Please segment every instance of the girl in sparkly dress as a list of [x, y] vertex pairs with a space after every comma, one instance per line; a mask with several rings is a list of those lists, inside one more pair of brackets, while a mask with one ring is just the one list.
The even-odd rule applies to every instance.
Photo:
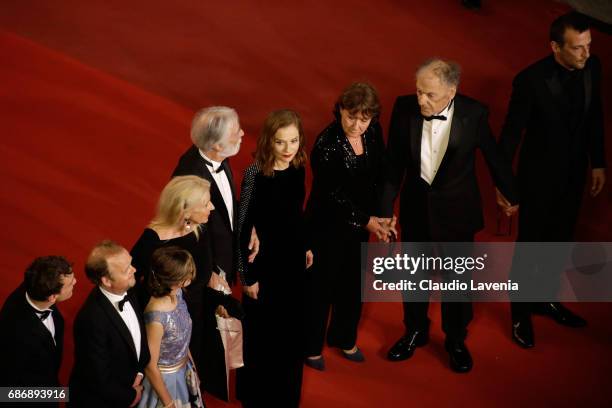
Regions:
[[138, 407], [155, 408], [170, 408], [203, 407], [197, 376], [189, 351], [189, 346], [192, 329], [192, 322], [183, 297], [183, 288], [189, 285], [195, 277], [196, 268], [192, 257], [188, 251], [175, 247], [163, 247], [154, 251], [147, 283], [151, 296], [144, 313], [149, 348], [152, 358], [146, 368], [143, 395]]

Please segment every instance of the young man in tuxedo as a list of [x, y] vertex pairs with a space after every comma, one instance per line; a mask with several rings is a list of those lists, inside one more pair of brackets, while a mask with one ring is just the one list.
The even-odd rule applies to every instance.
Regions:
[[[416, 72], [416, 95], [399, 96], [395, 102], [391, 118], [387, 152], [388, 166], [383, 197], [383, 216], [391, 217], [395, 198], [401, 188], [400, 214], [399, 219], [403, 241], [440, 243], [449, 242], [473, 242], [475, 233], [483, 228], [484, 223], [475, 166], [476, 150], [480, 148], [495, 183], [511, 203], [516, 202], [511, 167], [499, 150], [489, 127], [487, 108], [475, 100], [457, 93], [460, 75], [458, 64], [439, 59], [432, 59], [421, 65]], [[446, 336], [445, 347], [449, 354], [451, 369], [457, 372], [466, 372], [472, 369], [472, 358], [464, 342], [467, 335], [467, 327], [472, 318], [472, 306], [469, 300], [449, 302], [442, 296], [442, 326]], [[416, 347], [425, 345], [429, 340], [428, 293], [422, 293], [419, 301], [403, 302], [406, 332], [387, 353], [391, 361], [405, 360], [412, 356]]]
[[96, 245], [88, 257], [84, 270], [89, 280], [97, 286], [93, 289], [75, 318], [74, 329], [74, 341], [75, 349], [73, 369], [70, 380], [70, 407], [135, 407], [141, 399], [144, 368], [150, 359], [144, 324], [141, 317], [142, 312], [134, 296], [129, 291], [135, 284], [134, 269], [131, 265], [131, 257], [126, 249], [114, 242], [106, 240]]
[[76, 281], [71, 265], [64, 257], [58, 256], [37, 257], [26, 270], [23, 283], [7, 298], [0, 312], [0, 327], [2, 331], [0, 338], [0, 359], [4, 366], [0, 373], [0, 385], [16, 387], [59, 386], [58, 374], [62, 358], [64, 330], [64, 320], [56, 304], [68, 299], [72, 296]]
[[[598, 58], [590, 55], [591, 37], [587, 17], [574, 12], [557, 17], [550, 27], [550, 42], [552, 54], [526, 68], [514, 78], [511, 99], [499, 143], [508, 159], [512, 161], [522, 140], [518, 161], [517, 175], [520, 203], [518, 242], [571, 242], [574, 238], [574, 231], [586, 182], [587, 169], [591, 168], [590, 194], [594, 197], [600, 193], [605, 182], [605, 157], [601, 87], [601, 67]], [[548, 315], [562, 325], [573, 327], [583, 327], [587, 322], [559, 303], [550, 300], [546, 303], [513, 302], [511, 306], [512, 316], [512, 339], [523, 348], [534, 347], [534, 340], [531, 316], [534, 312]], [[542, 271], [534, 271], [536, 265], [524, 265], [526, 257], [516, 250], [513, 262], [513, 274], [528, 279], [541, 279]], [[558, 271], [547, 276], [545, 286], [553, 288], [558, 284]]]

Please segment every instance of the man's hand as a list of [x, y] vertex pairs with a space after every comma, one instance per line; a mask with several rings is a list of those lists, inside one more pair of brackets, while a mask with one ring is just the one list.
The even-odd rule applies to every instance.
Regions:
[[249, 243], [248, 248], [250, 251], [250, 253], [248, 257], [248, 261], [249, 263], [253, 263], [255, 259], [257, 254], [258, 254], [260, 242], [257, 235], [255, 227], [253, 227], [251, 233], [251, 235]]
[[496, 201], [498, 205], [502, 211], [506, 216], [511, 216], [518, 211], [519, 206], [518, 204], [513, 206], [511, 204], [500, 191], [496, 188]]
[[248, 296], [253, 299], [257, 300], [258, 296], [259, 288], [259, 283], [257, 282], [250, 286], [243, 286], [243, 292]]
[[593, 168], [592, 171], [592, 184], [591, 188], [590, 193], [592, 197], [596, 197], [601, 191], [606, 181], [605, 170], [604, 168]]
[[313, 252], [310, 250], [309, 249], [306, 253], [306, 269], [310, 268], [312, 266], [314, 258]]
[[394, 214], [391, 218], [381, 218], [383, 226], [388, 229], [388, 240], [384, 242], [389, 242], [389, 240], [393, 240], [393, 241], [397, 240], [397, 238], [398, 234], [396, 228], [397, 218]]
[[142, 373], [137, 373], [135, 380], [132, 386], [136, 391], [136, 396], [130, 407], [135, 407], [139, 402], [142, 397], [143, 386], [141, 385], [143, 377], [144, 377]]

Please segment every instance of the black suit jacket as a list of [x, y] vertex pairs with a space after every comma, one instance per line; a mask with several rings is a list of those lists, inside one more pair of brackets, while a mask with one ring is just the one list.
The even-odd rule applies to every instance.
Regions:
[[76, 316], [73, 330], [75, 351], [73, 368], [70, 380], [70, 407], [128, 407], [136, 397], [136, 391], [131, 387], [138, 372], [144, 373], [144, 369], [150, 359], [144, 323], [141, 318], [141, 312], [134, 295], [129, 299], [139, 319], [141, 334], [141, 352], [138, 360], [131, 334], [118, 312], [97, 286], [92, 291]]
[[[546, 218], [552, 208], [557, 208], [559, 203], [571, 200], [575, 208], [568, 208], [570, 213], [576, 213], [584, 187], [587, 167], [600, 168], [605, 167], [605, 155], [602, 106], [600, 90], [601, 84], [601, 67], [598, 58], [593, 56], [588, 60], [582, 73], [584, 88], [583, 114], [577, 127], [571, 130], [563, 113], [567, 111], [569, 101], [563, 96], [560, 69], [552, 56], [548, 56], [525, 69], [515, 77], [507, 115], [500, 137], [500, 145], [509, 160], [513, 159], [522, 140], [518, 163], [517, 178], [521, 201], [521, 219], [528, 214], [533, 214], [531, 224], [539, 219]], [[555, 219], [562, 222], [567, 218], [560, 214]]]
[[438, 171], [430, 187], [420, 176], [422, 127], [423, 121], [416, 95], [401, 96], [396, 99], [391, 118], [387, 154], [386, 180], [383, 196], [383, 211], [386, 216], [392, 215], [394, 201], [401, 186], [400, 221], [404, 240], [435, 241], [451, 241], [468, 239], [484, 226], [481, 204], [481, 199], [475, 169], [476, 149], [481, 150], [495, 183], [503, 194], [512, 202], [517, 202], [511, 168], [498, 148], [488, 123], [488, 111], [486, 107], [473, 99], [457, 94], [454, 100], [454, 109], [448, 146]]
[[0, 386], [59, 386], [58, 374], [62, 357], [64, 329], [64, 320], [59, 310], [54, 304], [51, 308], [55, 329], [55, 343], [51, 334], [34, 311], [25, 298], [25, 288], [23, 284], [7, 297], [0, 313], [0, 327], [2, 331], [0, 338], [0, 359], [5, 367], [0, 372]]
[[197, 147], [192, 145], [181, 157], [171, 177], [186, 175], [193, 175], [198, 176], [207, 180], [211, 183], [211, 200], [215, 208], [211, 213], [207, 224], [214, 259], [214, 265], [223, 269], [227, 274], [228, 281], [233, 282], [236, 276], [236, 256], [237, 235], [233, 232], [236, 230], [238, 209], [232, 173], [227, 159], [222, 164], [228, 177], [231, 187], [233, 203], [233, 220], [234, 230], [232, 230], [228, 212], [219, 189]]

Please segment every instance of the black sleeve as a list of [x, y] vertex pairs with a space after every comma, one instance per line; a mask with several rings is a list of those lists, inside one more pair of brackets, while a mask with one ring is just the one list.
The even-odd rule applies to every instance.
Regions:
[[478, 119], [478, 143], [491, 175], [496, 186], [508, 201], [512, 204], [518, 203], [518, 197], [511, 165], [509, 158], [504, 153], [501, 147], [497, 144], [490, 127], [488, 117], [488, 109], [483, 106]]
[[250, 252], [248, 248], [252, 229], [254, 225], [253, 212], [254, 204], [256, 199], [255, 182], [256, 176], [259, 172], [259, 168], [255, 165], [251, 165], [245, 170], [241, 186], [241, 194], [239, 203], [237, 232], [238, 236], [238, 246], [237, 267], [240, 280], [242, 285], [250, 286], [258, 281], [253, 264], [249, 264], [247, 259]]
[[407, 145], [409, 141], [409, 136], [402, 131], [401, 117], [407, 113], [402, 112], [402, 99], [398, 98], [394, 104], [390, 121], [387, 147], [384, 162], [384, 180], [381, 197], [381, 215], [384, 217], [391, 217], [393, 213], [394, 202], [400, 190], [406, 169], [406, 155], [409, 150]]
[[529, 118], [532, 114], [533, 104], [532, 90], [529, 84], [529, 79], [526, 73], [521, 73], [513, 80], [511, 96], [504, 124], [503, 124], [500, 136], [499, 143], [502, 152], [510, 164], [512, 164], [517, 150], [520, 143]]
[[601, 66], [599, 60], [594, 56], [590, 58], [593, 61], [591, 70], [592, 82], [592, 106], [590, 110], [589, 129], [589, 133], [588, 137], [589, 143], [589, 155], [591, 168], [606, 168], [604, 137], [604, 120], [601, 93]]

